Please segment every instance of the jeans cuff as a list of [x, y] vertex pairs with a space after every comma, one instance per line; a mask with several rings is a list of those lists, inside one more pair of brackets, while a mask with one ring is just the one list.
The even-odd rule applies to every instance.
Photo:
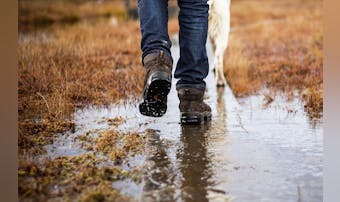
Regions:
[[179, 89], [186, 88], [194, 88], [202, 90], [205, 90], [206, 87], [205, 84], [176, 84], [176, 90], [178, 91]]

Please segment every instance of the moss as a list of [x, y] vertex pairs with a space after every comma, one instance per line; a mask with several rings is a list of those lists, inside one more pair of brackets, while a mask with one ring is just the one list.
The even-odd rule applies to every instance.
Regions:
[[65, 121], [43, 119], [38, 122], [31, 120], [24, 120], [19, 122], [19, 133], [18, 138], [19, 154], [30, 153], [33, 155], [44, 153], [43, 146], [53, 143], [53, 138], [57, 136], [58, 134], [68, 130], [73, 131], [75, 130], [75, 126], [74, 122], [65, 120]]
[[121, 195], [115, 190], [114, 190], [107, 188], [110, 186], [101, 185], [95, 188], [87, 188], [83, 193], [79, 201], [84, 202], [103, 202], [108, 201], [106, 202], [113, 201], [129, 201], [129, 199], [128, 198]]
[[135, 132], [121, 133], [115, 130], [108, 130], [101, 133], [99, 138], [95, 140], [95, 150], [105, 155], [109, 155], [110, 159], [114, 161], [116, 165], [117, 164], [121, 164], [124, 159], [128, 156], [132, 156], [138, 153], [141, 153], [144, 148], [145, 142], [145, 136]]
[[117, 126], [125, 122], [124, 118], [120, 116], [110, 119], [108, 119], [107, 122], [108, 122], [110, 126]]
[[58, 197], [62, 199], [72, 199], [84, 201], [94, 201], [99, 200], [110, 201], [122, 198], [126, 198], [111, 187], [111, 182], [129, 177], [130, 173], [121, 169], [121, 168], [109, 166], [96, 166], [104, 160], [99, 158], [98, 158], [93, 154], [87, 154], [74, 157], [61, 157], [38, 164], [30, 161], [19, 161], [19, 194], [20, 198], [35, 200], [43, 200], [47, 198], [51, 198]]

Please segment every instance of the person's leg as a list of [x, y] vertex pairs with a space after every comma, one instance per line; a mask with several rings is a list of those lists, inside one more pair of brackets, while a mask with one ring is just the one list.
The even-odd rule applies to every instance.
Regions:
[[180, 54], [180, 58], [176, 66], [175, 77], [179, 79], [176, 86], [180, 102], [179, 107], [181, 115], [180, 119], [182, 124], [199, 124], [203, 122], [211, 120], [211, 108], [203, 101], [204, 97], [205, 85], [204, 79], [208, 75], [209, 69], [209, 65], [206, 50], [206, 43], [208, 28], [208, 17], [209, 5], [207, 4], [207, 0], [177, 0], [180, 8], [179, 17], [179, 23], [180, 29], [179, 34]]
[[140, 27], [142, 35], [141, 47], [143, 54], [143, 59], [147, 54], [158, 52], [162, 50], [171, 57], [170, 47], [171, 49], [171, 42], [168, 35], [168, 30], [167, 26], [168, 22], [168, 0], [138, 0], [138, 11], [140, 18]]
[[170, 51], [171, 43], [169, 39], [167, 26], [168, 20], [168, 0], [138, 0], [138, 9], [140, 17], [140, 24], [142, 35], [141, 46], [143, 53], [142, 57], [143, 65], [146, 70], [146, 74], [143, 93], [143, 101], [139, 106], [140, 113], [147, 116], [158, 117], [162, 116], [166, 113], [167, 107], [167, 96], [171, 88], [172, 68], [172, 59]]
[[207, 0], [178, 0], [178, 4], [180, 8], [179, 15], [179, 23], [180, 29], [179, 34], [180, 54], [180, 58], [177, 64], [176, 70], [174, 76], [179, 80], [176, 86], [177, 90], [184, 87], [191, 87], [205, 90], [205, 83], [203, 79], [207, 76], [209, 70], [209, 66], [208, 59], [206, 51], [206, 43], [208, 27], [208, 15], [209, 5], [207, 4]]

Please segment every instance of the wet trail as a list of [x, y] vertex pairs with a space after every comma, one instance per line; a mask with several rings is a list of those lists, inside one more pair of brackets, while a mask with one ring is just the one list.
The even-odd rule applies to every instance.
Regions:
[[[322, 121], [315, 123], [310, 122], [299, 100], [295, 99], [289, 102], [283, 97], [278, 96], [269, 106], [264, 107], [262, 94], [236, 100], [229, 87], [216, 89], [214, 75], [211, 70], [206, 80], [207, 84], [207, 102], [212, 108], [213, 117], [211, 123], [199, 126], [180, 126], [179, 121], [179, 114], [177, 93], [175, 89], [175, 78], [168, 99], [168, 111], [163, 117], [159, 118], [146, 117], [139, 114], [137, 104], [129, 104], [113, 105], [105, 108], [89, 107], [75, 112], [76, 132], [55, 140], [53, 145], [46, 147], [51, 157], [74, 155], [87, 152], [72, 141], [77, 135], [86, 133], [95, 136], [97, 130], [104, 130], [110, 127], [107, 122], [99, 121], [105, 119], [120, 116], [127, 120], [117, 128], [122, 131], [152, 131], [147, 137], [147, 142], [143, 154], [128, 158], [130, 167], [136, 166], [145, 169], [140, 185], [128, 180], [115, 182], [111, 185], [139, 201], [291, 201], [322, 201], [322, 172], [323, 136]], [[172, 53], [175, 66], [179, 56], [178, 44], [174, 38]], [[208, 43], [208, 52], [211, 67], [213, 63], [211, 47]]]

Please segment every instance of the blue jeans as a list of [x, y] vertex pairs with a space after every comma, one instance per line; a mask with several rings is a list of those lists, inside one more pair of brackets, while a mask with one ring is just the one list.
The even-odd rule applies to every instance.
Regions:
[[[180, 29], [179, 34], [180, 56], [174, 75], [175, 78], [179, 79], [176, 85], [177, 89], [184, 87], [191, 87], [205, 89], [205, 83], [203, 79], [207, 76], [209, 69], [209, 65], [206, 50], [206, 44], [208, 25], [208, 13], [209, 7], [206, 0], [178, 0], [178, 4], [180, 9], [178, 18]], [[169, 38], [167, 25], [168, 21], [168, 0], [138, 0], [138, 10], [140, 18], [140, 26], [142, 34], [141, 47], [143, 54], [143, 58], [148, 54], [162, 50], [166, 53], [171, 56], [170, 48], [172, 44]]]

